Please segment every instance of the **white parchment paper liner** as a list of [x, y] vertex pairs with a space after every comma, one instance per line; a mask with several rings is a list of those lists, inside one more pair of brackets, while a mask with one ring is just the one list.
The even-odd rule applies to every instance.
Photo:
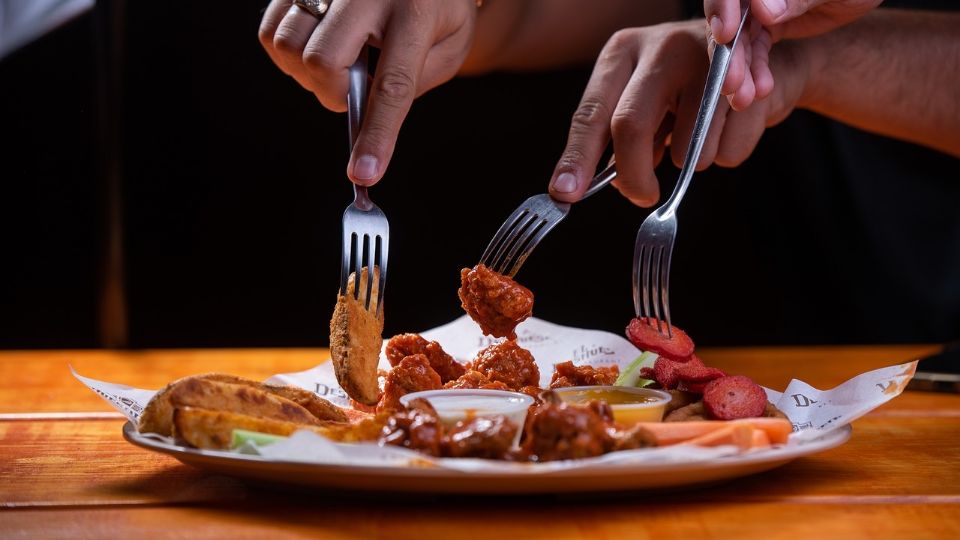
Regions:
[[[708, 460], [737, 454], [738, 450], [731, 446], [704, 448], [681, 445], [617, 452], [593, 458], [532, 465], [477, 459], [432, 458], [403, 448], [371, 444], [345, 444], [333, 442], [311, 432], [301, 431], [286, 440], [263, 447], [247, 445], [239, 451], [278, 460], [358, 466], [439, 467], [466, 471], [511, 471], [547, 472], [580, 467], [600, 467], [630, 463], [681, 463]], [[914, 374], [917, 361], [865, 372], [825, 392], [798, 380], [791, 381], [783, 392], [765, 388], [769, 399], [792, 420], [794, 431], [786, 447], [801, 445], [846, 425], [900, 394]], [[569, 360], [579, 365], [605, 366], [618, 365], [622, 368], [642, 353], [623, 337], [609, 332], [566, 327], [531, 317], [517, 328], [518, 342], [533, 354], [541, 373], [541, 386], [548, 387], [554, 364]], [[483, 335], [472, 320], [464, 316], [448, 324], [421, 333], [426, 339], [438, 341], [447, 352], [460, 362], [472, 361], [477, 351], [497, 341]], [[71, 369], [75, 377], [136, 424], [144, 408], [155, 392], [83, 377]], [[272, 376], [267, 382], [295, 385], [310, 390], [339, 405], [349, 407], [349, 401], [337, 382], [330, 362], [324, 362], [309, 370]], [[381, 353], [381, 368], [390, 369], [385, 355]], [[777, 452], [776, 448], [760, 452]]]

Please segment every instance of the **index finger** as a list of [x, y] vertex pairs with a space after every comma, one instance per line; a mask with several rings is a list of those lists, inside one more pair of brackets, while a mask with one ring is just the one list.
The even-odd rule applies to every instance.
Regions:
[[429, 40], [432, 24], [429, 13], [394, 12], [394, 22], [385, 31], [383, 45], [367, 106], [367, 113], [348, 165], [348, 174], [353, 181], [361, 185], [371, 185], [380, 180], [392, 156], [400, 128], [415, 98], [422, 69], [431, 45]]

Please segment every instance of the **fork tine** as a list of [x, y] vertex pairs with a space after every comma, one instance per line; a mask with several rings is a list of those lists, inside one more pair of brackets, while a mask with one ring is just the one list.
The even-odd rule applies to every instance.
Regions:
[[660, 290], [660, 298], [663, 308], [664, 316], [666, 323], [668, 337], [672, 338], [672, 333], [671, 320], [669, 308], [669, 281], [670, 267], [672, 256], [672, 240], [667, 247], [663, 248], [663, 259], [660, 266], [661, 273], [660, 278], [661, 287]]
[[499, 264], [497, 271], [502, 274], [508, 275], [508, 270], [521, 262], [520, 257], [526, 252], [526, 248], [533, 238], [546, 224], [546, 220], [536, 214], [532, 214], [530, 219], [524, 224], [522, 229], [518, 229], [511, 244], [511, 248]]
[[522, 241], [530, 228], [540, 217], [536, 214], [526, 210], [521, 218], [511, 230], [496, 254], [491, 260], [493, 270], [499, 273], [504, 273], [509, 262], [518, 251], [518, 243]]
[[502, 273], [509, 277], [515, 276], [519, 269], [533, 250], [558, 222], [555, 221], [543, 220], [533, 228], [529, 237], [523, 244], [522, 251], [515, 257], [511, 257], [513, 264], [509, 265], [509, 272]]
[[353, 265], [352, 269], [355, 276], [353, 295], [355, 299], [359, 299], [359, 294], [362, 272], [362, 249], [365, 235], [361, 237], [360, 233], [356, 233], [355, 237], [355, 241], [352, 245], [352, 253]]
[[641, 265], [642, 269], [642, 279], [641, 283], [642, 287], [643, 313], [645, 317], [649, 318], [652, 314], [650, 303], [651, 298], [650, 293], [650, 273], [652, 249], [645, 246], [643, 250], [643, 257]]
[[388, 253], [388, 243], [381, 236], [377, 236], [377, 265], [379, 269], [377, 301], [376, 317], [381, 317], [383, 312], [383, 299], [384, 295], [387, 271]]
[[367, 277], [365, 289], [364, 304], [365, 309], [369, 311], [371, 307], [372, 299], [372, 288], [376, 270], [375, 261], [375, 245], [376, 239], [365, 233], [364, 238], [363, 251], [364, 267], [361, 271], [361, 275], [363, 269], [367, 269]]
[[[661, 260], [663, 252], [663, 248], [659, 246], [652, 250], [653, 254], [652, 258], [653, 266], [650, 271], [652, 280], [651, 287], [651, 296], [658, 332], [663, 333], [661, 326], [660, 316], [659, 297], [662, 292], [660, 285], [660, 276]], [[656, 293], [656, 297], [652, 296]]]
[[352, 233], [344, 228], [342, 237], [341, 270], [340, 287], [339, 294], [344, 296], [347, 292], [347, 284], [350, 273], [350, 248], [352, 241]]
[[492, 267], [493, 260], [500, 252], [504, 242], [509, 238], [508, 233], [514, 229], [517, 224], [529, 211], [520, 206], [508, 217], [499, 229], [485, 250], [480, 260], [485, 266]]

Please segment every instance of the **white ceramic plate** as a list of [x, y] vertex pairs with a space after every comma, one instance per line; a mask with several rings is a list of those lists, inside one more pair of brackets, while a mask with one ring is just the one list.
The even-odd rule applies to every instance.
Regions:
[[532, 473], [517, 469], [492, 472], [465, 472], [439, 468], [330, 465], [270, 460], [262, 457], [219, 451], [200, 450], [165, 443], [139, 434], [133, 424], [127, 422], [123, 428], [123, 436], [131, 443], [146, 449], [170, 455], [182, 462], [209, 471], [262, 482], [365, 491], [476, 494], [578, 493], [629, 490], [645, 490], [702, 485], [758, 473], [781, 466], [797, 458], [837, 447], [847, 441], [852, 433], [849, 425], [827, 433], [822, 437], [802, 443], [743, 454], [692, 462], [647, 464], [635, 463], [597, 467], [586, 466], [543, 473]]

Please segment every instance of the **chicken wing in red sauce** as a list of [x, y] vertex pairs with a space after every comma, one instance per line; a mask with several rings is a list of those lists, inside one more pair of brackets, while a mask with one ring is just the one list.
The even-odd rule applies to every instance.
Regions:
[[408, 333], [395, 336], [388, 341], [386, 348], [386, 355], [392, 367], [401, 362], [405, 357], [416, 354], [422, 354], [426, 356], [431, 366], [439, 375], [442, 383], [446, 383], [457, 379], [466, 372], [466, 368], [443, 350], [439, 343], [435, 341], [428, 341], [417, 333]]
[[614, 366], [597, 368], [590, 366], [575, 366], [571, 360], [554, 365], [555, 370], [551, 379], [550, 388], [555, 388], [577, 386], [602, 385], [613, 385], [619, 375], [619, 367], [615, 365]]
[[414, 392], [426, 390], [432, 390], [441, 388], [441, 382], [440, 377], [432, 367], [427, 357], [422, 354], [417, 354], [406, 357], [388, 372], [381, 397], [377, 407], [378, 412], [404, 409], [399, 400], [403, 395]]
[[467, 314], [479, 324], [484, 334], [511, 339], [516, 339], [515, 329], [518, 324], [532, 315], [533, 295], [531, 291], [509, 278], [491, 270], [479, 263], [474, 269], [463, 268], [461, 272], [461, 287], [458, 292], [463, 307]]
[[613, 421], [612, 409], [604, 402], [592, 401], [584, 405], [569, 404], [552, 400], [548, 400], [531, 412], [532, 416], [527, 423], [522, 450], [528, 460], [541, 462], [558, 460], [586, 458], [601, 455], [612, 451], [654, 446], [656, 441], [651, 434], [639, 426], [626, 430], [620, 429]]
[[443, 387], [445, 389], [482, 389], [505, 390], [510, 390], [510, 387], [500, 381], [492, 381], [483, 374], [477, 371], [470, 370], [455, 380], [447, 382]]
[[443, 427], [435, 410], [427, 400], [420, 398], [412, 401], [406, 410], [399, 410], [391, 415], [384, 426], [378, 441], [382, 444], [388, 444], [413, 449], [432, 456], [440, 456], [443, 445]]
[[513, 390], [519, 390], [526, 386], [538, 386], [540, 377], [539, 370], [531, 353], [525, 349], [521, 348], [515, 341], [511, 340], [496, 344], [481, 350], [472, 365], [472, 369], [479, 372], [492, 381], [500, 381]]
[[511, 454], [514, 438], [520, 428], [503, 415], [478, 417], [465, 421], [458, 422], [444, 437], [445, 448], [445, 455], [452, 457], [467, 457], [491, 459], [505, 459]]

